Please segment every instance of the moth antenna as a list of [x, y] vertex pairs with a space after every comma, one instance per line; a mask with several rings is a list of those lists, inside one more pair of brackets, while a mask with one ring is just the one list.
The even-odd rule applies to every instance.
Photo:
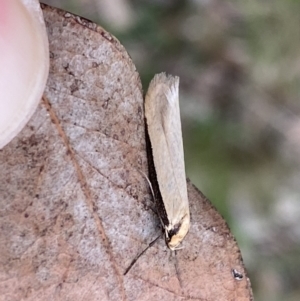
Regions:
[[149, 186], [154, 200], [155, 200], [155, 197], [151, 182], [150, 181], [148, 177], [147, 176], [143, 171], [139, 170], [140, 173], [144, 176], [147, 181]]
[[[139, 170], [138, 170], [145, 178], [147, 181], [149, 185], [153, 198], [155, 202], [156, 204], [157, 202], [157, 201], [155, 197], [151, 182], [147, 176], [143, 171]], [[165, 226], [159, 214], [157, 214], [159, 217], [162, 227], [165, 228]]]

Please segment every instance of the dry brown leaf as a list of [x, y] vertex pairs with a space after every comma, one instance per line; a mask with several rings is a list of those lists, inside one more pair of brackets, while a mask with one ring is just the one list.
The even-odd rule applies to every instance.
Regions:
[[49, 37], [51, 61], [49, 78], [46, 91], [37, 111], [22, 132], [0, 152], [0, 191], [1, 195], [0, 226], [0, 300], [207, 300], [252, 300], [251, 288], [242, 261], [239, 249], [225, 222], [208, 200], [190, 182], [188, 186], [191, 211], [191, 229], [184, 241], [184, 249], [172, 253], [161, 238], [140, 257], [125, 276], [123, 275], [135, 257], [147, 247], [161, 232], [158, 216], [149, 209], [152, 203], [147, 182], [138, 171], [148, 172], [145, 146], [143, 101], [139, 76], [131, 60], [122, 45], [106, 31], [87, 20], [47, 6], [43, 6]]

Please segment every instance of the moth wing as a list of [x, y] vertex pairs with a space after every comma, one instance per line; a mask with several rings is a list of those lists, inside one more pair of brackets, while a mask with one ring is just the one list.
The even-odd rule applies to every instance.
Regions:
[[145, 113], [148, 127], [148, 131], [152, 147], [154, 164], [156, 171], [158, 183], [168, 218], [170, 223], [174, 225], [178, 223], [184, 215], [189, 215], [189, 210], [186, 181], [181, 124], [179, 105], [179, 77], [167, 76], [164, 72], [155, 76], [151, 82], [148, 89], [145, 100]]

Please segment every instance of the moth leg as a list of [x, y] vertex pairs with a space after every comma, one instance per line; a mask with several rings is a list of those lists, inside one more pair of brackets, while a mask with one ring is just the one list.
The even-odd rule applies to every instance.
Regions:
[[175, 247], [174, 251], [181, 250], [185, 248], [184, 246], [179, 246], [181, 247], [177, 246], [179, 247]]
[[165, 234], [166, 239], [169, 240], [170, 240], [169, 233], [167, 229], [167, 226], [164, 226]]

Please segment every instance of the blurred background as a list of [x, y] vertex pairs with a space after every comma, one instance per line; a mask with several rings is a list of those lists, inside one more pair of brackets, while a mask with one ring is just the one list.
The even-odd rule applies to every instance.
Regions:
[[256, 301], [300, 301], [300, 295], [300, 100], [300, 0], [253, 0], [249, 1], [223, 0], [59, 0], [44, 0], [43, 2], [66, 10], [87, 18], [99, 24], [118, 38], [128, 51], [140, 74], [145, 92], [153, 75], [163, 71], [180, 76], [180, 99], [187, 175], [193, 182], [212, 202], [227, 221], [240, 246], [252, 285]]

